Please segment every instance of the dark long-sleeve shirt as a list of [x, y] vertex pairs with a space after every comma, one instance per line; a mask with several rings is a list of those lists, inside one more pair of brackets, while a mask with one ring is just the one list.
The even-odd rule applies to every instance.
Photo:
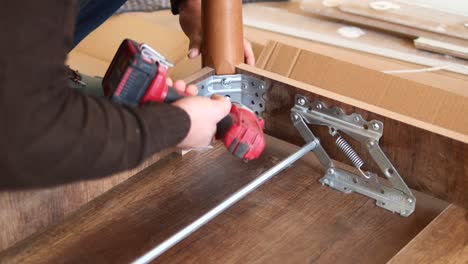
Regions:
[[150, 155], [163, 149], [178, 144], [186, 135], [190, 127], [190, 119], [186, 112], [174, 106], [161, 104], [147, 105], [137, 109], [126, 108], [114, 105], [104, 99], [85, 96], [74, 91], [68, 87], [64, 63], [72, 42], [77, 11], [77, 2], [70, 0], [24, 0], [2, 0], [0, 6], [0, 84], [0, 189], [10, 189], [32, 187], [44, 187], [73, 181], [103, 177], [119, 171], [134, 167]]

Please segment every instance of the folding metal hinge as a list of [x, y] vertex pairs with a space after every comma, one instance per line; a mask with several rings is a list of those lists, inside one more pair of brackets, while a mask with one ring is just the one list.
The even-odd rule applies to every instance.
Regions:
[[[379, 141], [383, 134], [384, 123], [376, 120], [367, 121], [360, 115], [355, 113], [348, 115], [341, 109], [337, 107], [329, 108], [323, 102], [316, 100], [312, 102], [302, 95], [296, 95], [295, 105], [291, 110], [291, 118], [294, 125], [307, 143], [318, 139], [310, 130], [308, 125], [328, 126], [330, 135], [336, 138], [335, 142], [338, 149], [342, 151], [354, 166], [357, 173], [337, 168], [321, 144], [313, 150], [321, 164], [325, 169], [325, 175], [319, 180], [322, 184], [345, 193], [356, 192], [376, 200], [376, 205], [404, 216], [409, 216], [415, 209], [416, 200], [411, 191], [407, 186], [400, 175], [379, 146]], [[385, 181], [375, 173], [363, 170], [364, 162], [341, 134], [342, 133], [361, 143], [381, 170], [381, 174], [386, 180]]]
[[236, 103], [242, 104], [252, 110], [257, 116], [261, 117], [265, 109], [265, 103], [264, 99], [265, 89], [265, 85], [264, 81], [253, 78], [253, 77], [241, 74], [234, 75], [219, 75], [211, 76], [197, 84], [198, 90], [199, 91], [198, 95], [203, 96], [210, 96], [214, 94], [218, 94], [223, 96]]

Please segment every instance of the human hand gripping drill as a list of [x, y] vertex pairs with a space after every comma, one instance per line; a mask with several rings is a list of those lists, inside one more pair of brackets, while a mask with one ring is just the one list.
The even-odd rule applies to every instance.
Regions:
[[[174, 88], [167, 85], [166, 83], [168, 68], [172, 66], [165, 58], [146, 44], [140, 44], [132, 40], [126, 39], [121, 44], [108, 69], [102, 82], [105, 94], [113, 103], [136, 107], [150, 102], [161, 103], [172, 103], [184, 97], [177, 92]], [[252, 160], [258, 158], [265, 148], [265, 141], [263, 131], [264, 125], [264, 121], [256, 116], [250, 109], [232, 102], [230, 113], [218, 123], [215, 138], [223, 141], [229, 152], [240, 158], [247, 160]]]

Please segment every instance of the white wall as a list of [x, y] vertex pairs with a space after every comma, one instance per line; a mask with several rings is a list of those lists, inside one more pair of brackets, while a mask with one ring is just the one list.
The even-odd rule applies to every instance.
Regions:
[[407, 3], [425, 5], [433, 7], [433, 8], [445, 11], [463, 15], [468, 16], [468, 0], [398, 0], [396, 1]]

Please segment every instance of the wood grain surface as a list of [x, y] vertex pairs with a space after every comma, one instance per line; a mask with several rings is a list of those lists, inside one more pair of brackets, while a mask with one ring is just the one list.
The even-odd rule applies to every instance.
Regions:
[[[415, 213], [407, 219], [376, 207], [372, 200], [357, 194], [344, 194], [320, 185], [317, 181], [323, 172], [314, 156], [309, 154], [185, 240], [177, 245], [158, 259], [157, 263], [302, 263], [306, 262], [367, 263], [385, 263], [446, 207], [446, 203], [416, 192], [418, 200]], [[204, 153], [191, 152], [184, 156], [170, 155], [85, 206], [61, 223], [20, 243], [0, 254], [0, 263], [127, 263], [146, 252], [214, 206], [283, 158], [297, 150], [296, 146], [267, 136], [267, 148], [259, 160], [246, 163], [228, 153], [223, 145], [217, 143], [214, 149]]]
[[468, 210], [452, 205], [451, 205], [432, 222], [417, 236], [395, 256], [391, 260], [388, 264], [407, 263], [422, 263], [445, 264], [464, 264], [468, 263]]
[[167, 153], [162, 153], [156, 155], [137, 168], [98, 180], [72, 183], [52, 188], [44, 189], [17, 191], [4, 191], [0, 192], [0, 251], [52, 224], [59, 222], [83, 205], [107, 191], [158, 160]]
[[[290, 110], [294, 104], [294, 98], [297, 93], [307, 96], [311, 100], [318, 99], [330, 106], [336, 106], [342, 108], [348, 114], [355, 112], [360, 114], [367, 120], [381, 120], [384, 124], [384, 134], [380, 141], [380, 145], [390, 160], [410, 187], [444, 200], [468, 207], [468, 144], [427, 130], [417, 126], [417, 122], [409, 123], [402, 122], [389, 115], [385, 116], [354, 105], [366, 106], [365, 102], [350, 104], [353, 100], [343, 95], [350, 92], [343, 78], [334, 78], [333, 76], [346, 76], [347, 72], [334, 72], [333, 63], [320, 63], [320, 61], [309, 58], [312, 63], [307, 67], [299, 66], [305, 73], [309, 72], [307, 79], [317, 83], [319, 88], [292, 79], [244, 65], [239, 66], [239, 72], [262, 79], [266, 82], [266, 106], [264, 114], [267, 134], [298, 145], [305, 143], [290, 121]], [[337, 148], [327, 129], [314, 127], [314, 132], [321, 140], [330, 156], [334, 159], [344, 162], [349, 163], [345, 156]], [[366, 169], [381, 173], [379, 169], [371, 160], [365, 148], [355, 141], [350, 142], [366, 162]], [[282, 72], [287, 76], [293, 71], [286, 65], [280, 65], [280, 60], [270, 60], [267, 64], [275, 65], [275, 70]], [[370, 70], [358, 82], [362, 86], [371, 84], [367, 81], [375, 79]], [[315, 73], [321, 67], [336, 73], [328, 78]], [[292, 53], [278, 53], [289, 58], [291, 65], [300, 65], [294, 61], [295, 51], [291, 49]], [[362, 93], [355, 91], [356, 95], [362, 98], [371, 98], [371, 93]], [[334, 89], [339, 89], [340, 94], [330, 93]], [[355, 73], [351, 66], [347, 71]], [[259, 64], [263, 63], [259, 58]]]

